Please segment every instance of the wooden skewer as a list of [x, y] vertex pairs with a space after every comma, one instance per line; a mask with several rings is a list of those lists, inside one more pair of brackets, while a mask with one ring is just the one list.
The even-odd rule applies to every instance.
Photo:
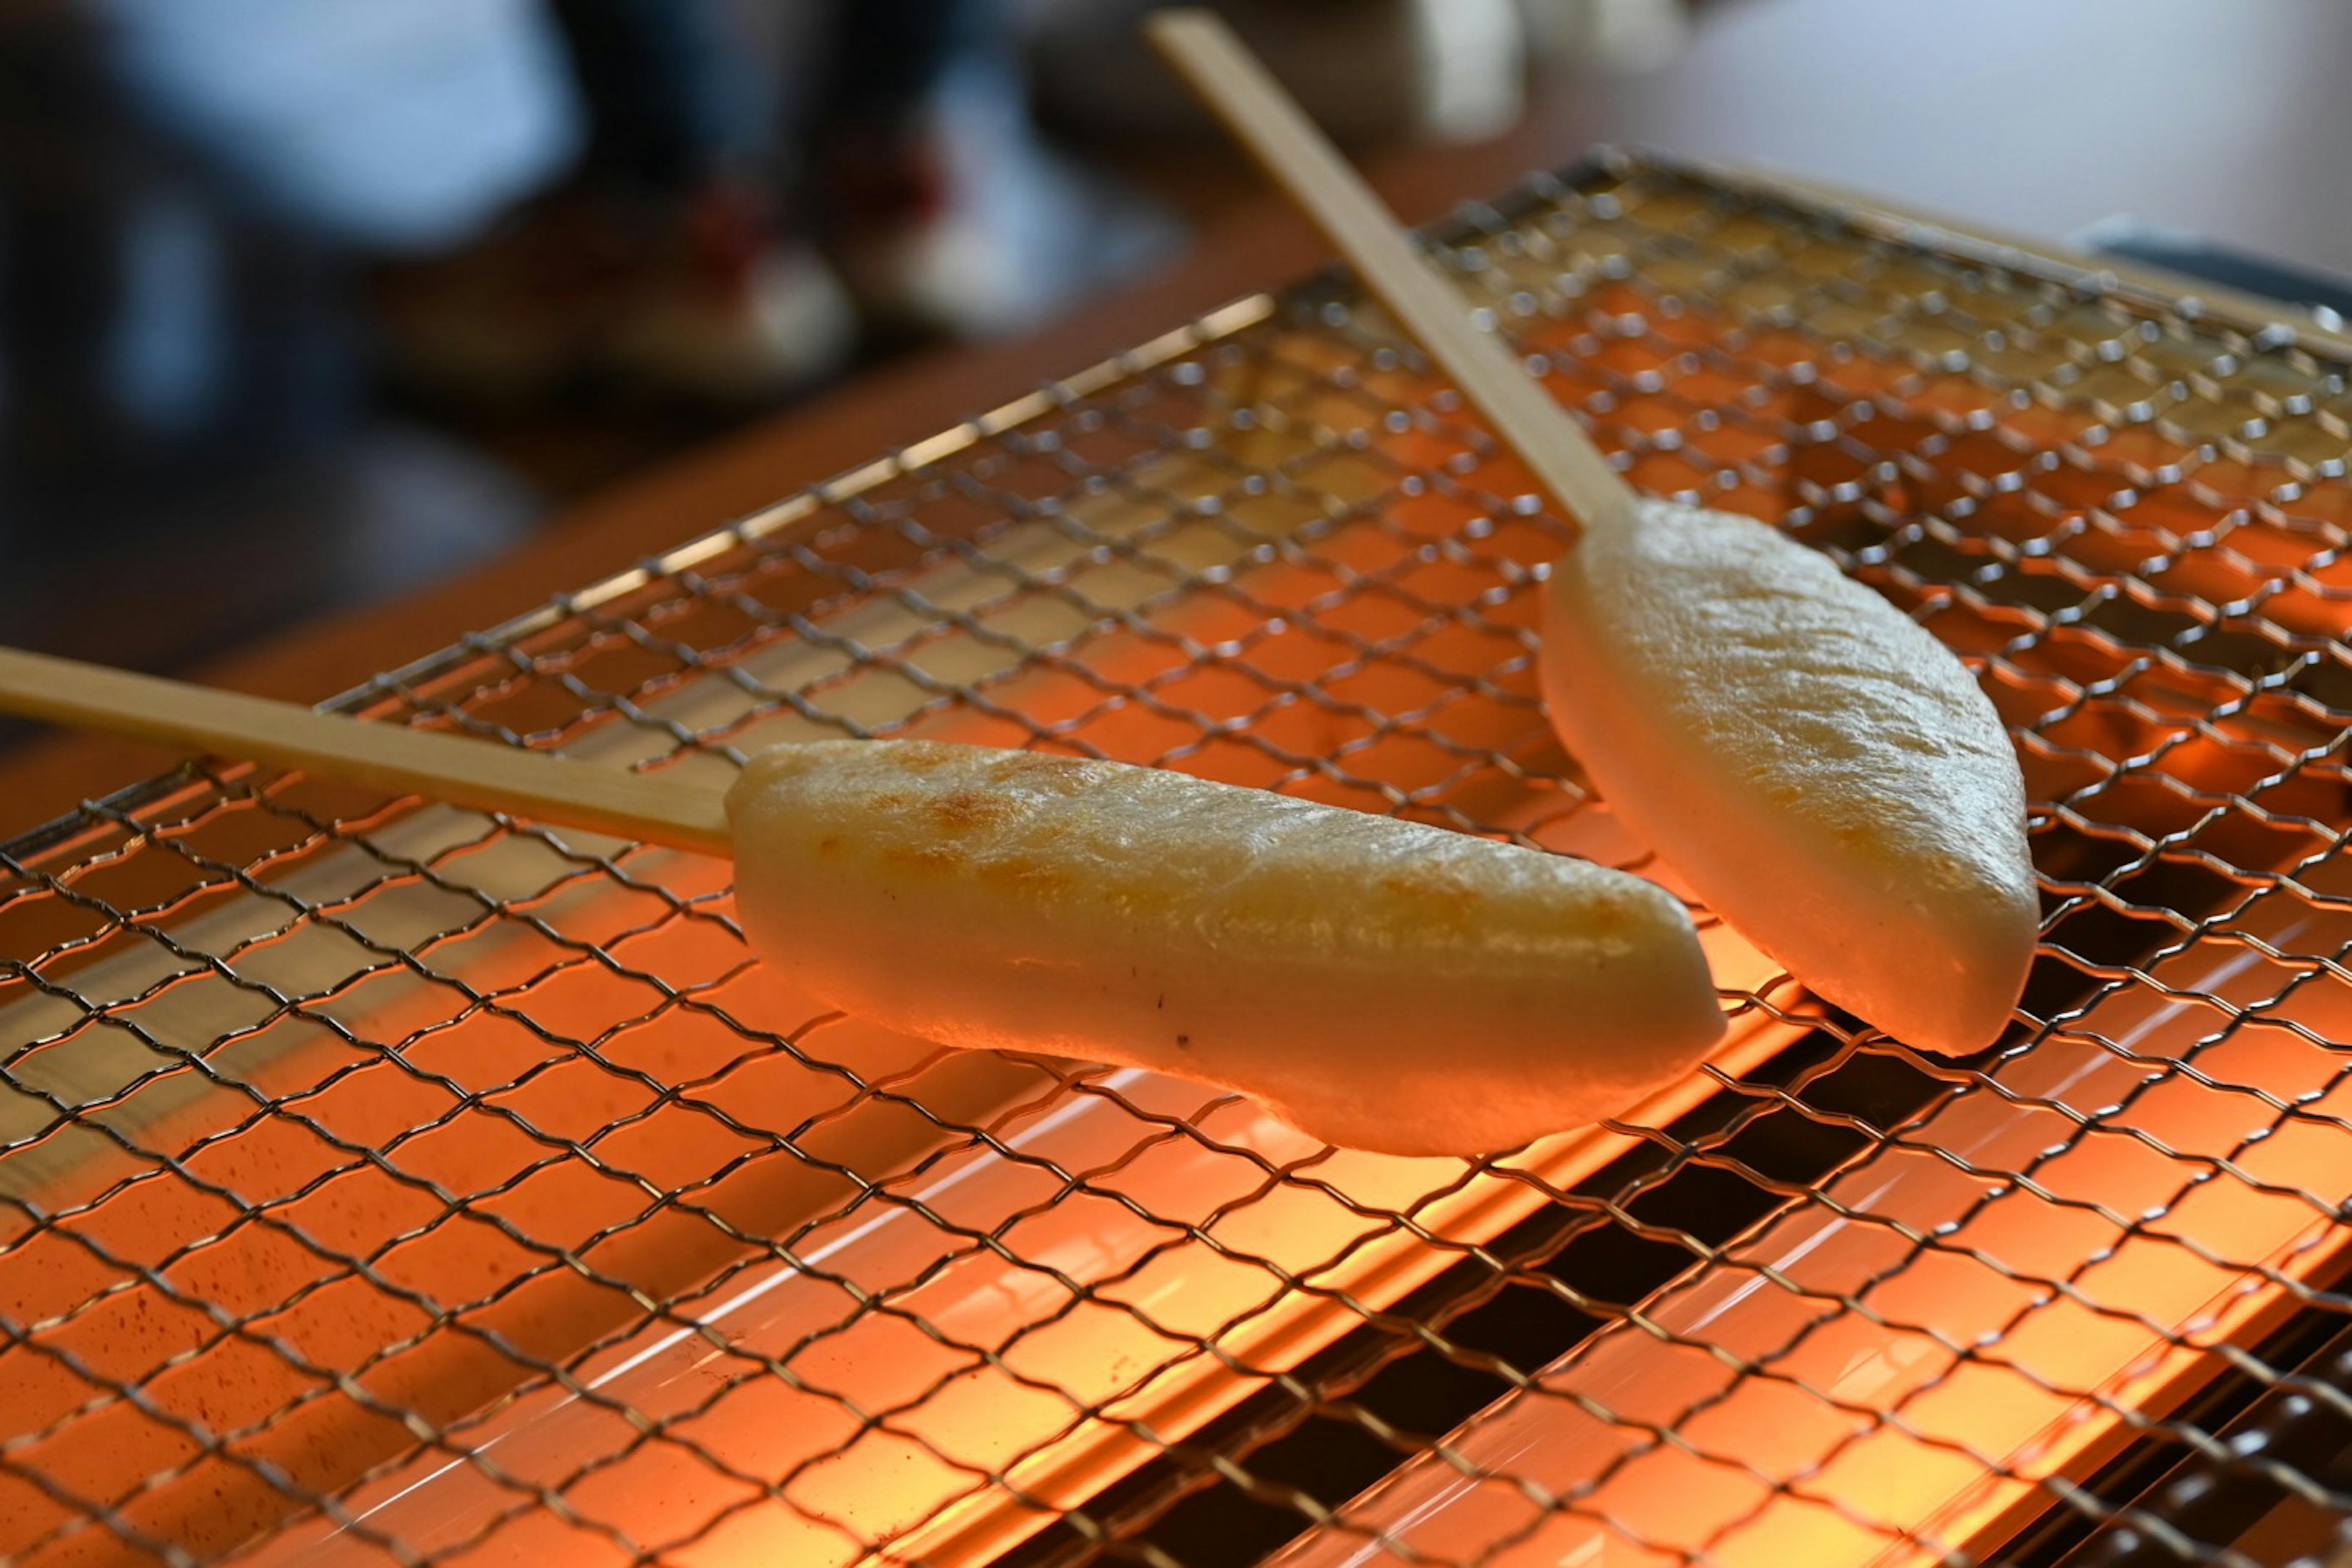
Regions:
[[327, 775], [637, 840], [722, 856], [732, 852], [720, 792], [613, 767], [451, 735], [408, 729], [20, 650], [0, 648], [0, 711], [268, 763], [302, 767]]
[[1348, 261], [1362, 280], [1534, 473], [1541, 486], [1584, 528], [1607, 527], [1629, 519], [1639, 499], [1570, 416], [1549, 396], [1499, 341], [1473, 325], [1458, 289], [1431, 262], [1368, 185], [1219, 16], [1201, 9], [1182, 8], [1156, 13], [1146, 23], [1149, 37], [1160, 52]]

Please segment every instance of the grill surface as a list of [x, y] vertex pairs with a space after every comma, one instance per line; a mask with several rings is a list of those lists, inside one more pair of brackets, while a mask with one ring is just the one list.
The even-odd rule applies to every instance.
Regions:
[[[719, 864], [234, 765], [156, 780], [8, 848], [0, 960], [0, 1556], [16, 1562], [810, 1562], [1482, 1563], [2321, 1562], [2350, 1537], [2343, 1270], [2352, 1150], [2352, 818], [2348, 394], [2341, 366], [2284, 330], [1707, 172], [1617, 155], [1465, 216], [1450, 234], [1457, 272], [1643, 485], [1783, 520], [1967, 656], [2017, 734], [2034, 807], [2047, 938], [2016, 1027], [1978, 1059], [1931, 1059], [1820, 1009], [1726, 930], [1705, 930], [1735, 1029], [1711, 1067], [1621, 1121], [1482, 1163], [1389, 1160], [1312, 1147], [1230, 1096], [1071, 1062], [958, 1057], [828, 1016], [746, 961]], [[1513, 468], [1339, 279], [1259, 299], [375, 682], [342, 705], [374, 716], [722, 779], [750, 747], [810, 734], [917, 734], [1116, 756], [1575, 852], [1660, 877], [1548, 735], [1533, 691], [1537, 584], [1565, 538]]]

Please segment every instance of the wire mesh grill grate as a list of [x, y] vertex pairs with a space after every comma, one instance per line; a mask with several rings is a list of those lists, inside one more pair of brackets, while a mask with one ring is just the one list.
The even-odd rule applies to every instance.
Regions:
[[[1315, 1147], [1234, 1098], [1129, 1070], [944, 1052], [830, 1015], [747, 961], [719, 864], [284, 774], [221, 764], [134, 789], [6, 852], [0, 967], [0, 1550], [10, 1562], [928, 1562], [1802, 1563], [1988, 1561], [2029, 1540], [2042, 1561], [2325, 1562], [2352, 1518], [2352, 1398], [2339, 1374], [2352, 1130], [2352, 891], [2345, 375], [2291, 335], [1654, 161], [1613, 156], [1463, 217], [1448, 252], [1462, 279], [1644, 485], [1782, 520], [1969, 657], [2018, 736], [2034, 808], [2047, 938], [2017, 1027], [1979, 1059], [1929, 1059], [1820, 1008], [1726, 929], [1704, 931], [1735, 1029], [1710, 1068], [1620, 1121], [1480, 1163], [1390, 1160]], [[1663, 878], [1550, 740], [1533, 693], [1534, 593], [1566, 535], [1454, 399], [1339, 281], [1257, 300], [374, 683], [347, 702], [373, 716], [721, 780], [751, 747], [818, 734], [916, 734], [1121, 757], [1576, 853]]]

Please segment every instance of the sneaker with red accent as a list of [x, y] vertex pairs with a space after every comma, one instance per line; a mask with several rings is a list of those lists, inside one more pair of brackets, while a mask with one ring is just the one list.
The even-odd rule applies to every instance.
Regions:
[[730, 405], [770, 401], [838, 373], [850, 359], [858, 334], [855, 304], [815, 249], [778, 233], [762, 197], [750, 187], [717, 184], [683, 203], [628, 201], [605, 193], [573, 192], [535, 204], [483, 241], [455, 255], [391, 269], [382, 299], [388, 353], [394, 374], [428, 395], [473, 405], [533, 402], [583, 382], [630, 394]]
[[1166, 241], [1166, 220], [1045, 147], [1036, 133], [1018, 82], [1006, 74], [978, 67], [951, 76], [922, 107], [896, 121], [837, 130], [816, 152], [817, 224], [830, 257], [871, 322], [888, 330], [924, 335], [979, 337], [1025, 330], [1065, 304], [1159, 252]]
[[858, 325], [855, 303], [836, 275], [811, 246], [778, 237], [760, 204], [741, 188], [720, 186], [705, 193], [669, 232], [604, 332], [594, 358], [599, 371], [646, 390], [719, 403], [760, 402], [801, 390], [844, 369], [856, 346]]

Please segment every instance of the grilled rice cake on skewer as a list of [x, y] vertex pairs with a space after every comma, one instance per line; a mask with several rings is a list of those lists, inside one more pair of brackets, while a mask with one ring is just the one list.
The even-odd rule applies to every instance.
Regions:
[[1615, 1112], [1693, 1066], [1724, 1028], [1704, 957], [1682, 905], [1652, 883], [1591, 864], [1452, 832], [1142, 767], [936, 742], [838, 741], [782, 746], [756, 755], [730, 795], [741, 921], [762, 956], [845, 1010], [953, 1045], [1035, 1050], [1139, 1066], [1237, 1089], [1320, 1140], [1391, 1153], [1455, 1154], [1507, 1148]]
[[1819, 994], [1918, 1047], [1962, 1053], [1996, 1038], [2021, 994], [2038, 925], [2018, 763], [1990, 706], [1958, 659], [1883, 600], [1802, 546], [1752, 519], [1643, 500], [1498, 341], [1474, 326], [1460, 294], [1218, 16], [1178, 8], [1156, 13], [1146, 26], [1162, 52], [1577, 523], [1581, 534], [1554, 568], [1546, 608], [1542, 665], [1551, 721], [1618, 811], [1705, 901]]
[[1996, 712], [1966, 668], [1933, 637], [1825, 558], [1751, 518], [1685, 506], [1648, 503], [1624, 522], [1591, 530], [1554, 565], [1547, 586], [1540, 667], [1548, 714], [1615, 812], [1669, 863], [1704, 902], [1823, 998], [1916, 1047], [1957, 1054], [1983, 1047], [2001, 1032], [2022, 989], [2040, 921], [2018, 760]]
[[1540, 851], [1147, 768], [920, 741], [819, 741], [761, 752], [727, 795], [669, 779], [0, 649], [0, 710], [182, 743], [737, 859], [737, 897], [754, 948], [816, 998], [889, 1027], [956, 1045], [1035, 1050], [1154, 1068], [1260, 1098], [1309, 1132], [1362, 1148], [1419, 1153], [1485, 1153], [1612, 1113], [1689, 1068], [1725, 1027], [1702, 951], [1680, 903], [1643, 879]]

